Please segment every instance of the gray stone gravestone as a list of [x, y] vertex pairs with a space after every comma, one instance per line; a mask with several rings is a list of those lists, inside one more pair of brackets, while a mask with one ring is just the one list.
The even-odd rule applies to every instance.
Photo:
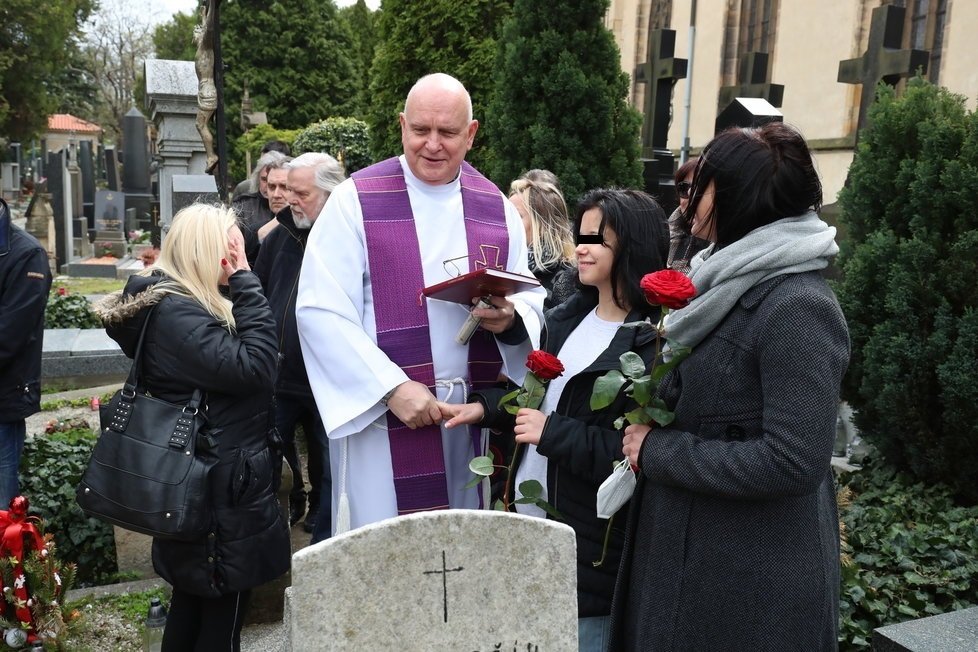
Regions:
[[175, 175], [172, 179], [172, 187], [171, 206], [174, 214], [184, 207], [196, 202], [215, 203], [220, 201], [214, 177], [210, 175]]
[[978, 649], [978, 607], [971, 608], [883, 627], [874, 630], [872, 641], [872, 652], [973, 652]]
[[180, 175], [196, 175], [205, 173], [206, 161], [205, 150], [196, 126], [198, 80], [194, 61], [146, 60], [145, 65], [147, 103], [150, 109], [150, 117], [157, 129], [157, 150], [162, 160], [157, 172], [160, 203], [159, 223], [165, 230], [175, 212], [172, 203], [174, 195], [173, 177]]
[[470, 652], [517, 650], [572, 652], [577, 650], [576, 541], [572, 528], [552, 521], [494, 511], [449, 510], [398, 517], [353, 530], [304, 549], [293, 555], [293, 585], [286, 593], [285, 621], [291, 652], [334, 650], [382, 651], [397, 650], [456, 650]]
[[67, 164], [65, 150], [60, 150], [56, 152], [49, 152], [47, 164], [47, 178], [48, 190], [51, 196], [51, 205], [54, 216], [55, 238], [55, 250], [58, 270], [72, 261], [71, 195], [68, 189], [69, 181], [66, 168]]
[[763, 98], [737, 97], [718, 116], [715, 123], [715, 133], [719, 133], [730, 127], [757, 127], [770, 122], [783, 122], [783, 114]]
[[126, 242], [124, 234], [125, 222], [125, 197], [123, 193], [107, 190], [101, 190], [96, 193], [95, 208], [95, 256], [98, 257], [109, 254], [121, 259], [126, 255]]

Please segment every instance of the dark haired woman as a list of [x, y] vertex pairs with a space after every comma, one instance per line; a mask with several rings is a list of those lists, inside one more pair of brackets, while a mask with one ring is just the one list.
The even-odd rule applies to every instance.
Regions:
[[[547, 312], [543, 349], [558, 356], [565, 367], [564, 375], [550, 382], [541, 410], [521, 409], [515, 417], [516, 442], [522, 445], [517, 453], [515, 487], [528, 480], [537, 480], [546, 489], [543, 497], [561, 513], [564, 522], [574, 528], [577, 536], [579, 634], [580, 650], [606, 650], [608, 642], [610, 605], [624, 536], [624, 508], [613, 517], [606, 554], [600, 566], [609, 522], [596, 516], [597, 487], [611, 474], [614, 463], [622, 459], [622, 433], [612, 427], [615, 419], [634, 407], [622, 392], [611, 406], [595, 413], [588, 406], [595, 381], [610, 370], [620, 368], [619, 356], [633, 350], [649, 364], [655, 354], [655, 334], [649, 329], [622, 328], [622, 323], [651, 318], [654, 324], [659, 318], [659, 309], [648, 305], [638, 284], [643, 275], [663, 269], [668, 239], [664, 212], [651, 197], [642, 192], [627, 190], [596, 190], [585, 195], [576, 213], [576, 252], [581, 290], [565, 303]], [[449, 428], [464, 423], [479, 423], [488, 428], [513, 429], [514, 417], [497, 406], [503, 390], [478, 392], [467, 405], [441, 405], [444, 415], [455, 414], [446, 424]], [[536, 505], [516, 505], [519, 512], [541, 517], [547, 515]]]
[[688, 306], [668, 314], [664, 324], [669, 338], [694, 349], [662, 382], [659, 392], [676, 416], [668, 427], [628, 426], [622, 451], [640, 469], [638, 486], [632, 498], [624, 554], [614, 597], [611, 650], [836, 650], [839, 612], [839, 531], [830, 460], [840, 386], [849, 358], [848, 331], [836, 298], [819, 272], [837, 252], [834, 230], [817, 217], [822, 191], [808, 147], [799, 132], [779, 122], [754, 129], [734, 129], [719, 134], [702, 152], [693, 178], [690, 203], [684, 215], [687, 231], [714, 244], [693, 258], [690, 276], [699, 293]]
[[677, 192], [678, 206], [668, 220], [670, 239], [670, 245], [667, 263], [668, 268], [688, 274], [690, 270], [690, 261], [694, 255], [710, 244], [709, 242], [693, 236], [684, 227], [683, 213], [687, 210], [692, 184], [692, 180], [698, 159], [694, 157], [689, 159], [678, 168], [674, 176], [675, 187]]

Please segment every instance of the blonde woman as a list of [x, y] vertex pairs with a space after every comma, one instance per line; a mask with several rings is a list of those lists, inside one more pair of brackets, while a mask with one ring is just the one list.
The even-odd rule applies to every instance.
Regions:
[[[245, 257], [243, 238], [232, 210], [195, 203], [177, 213], [154, 266], [130, 278], [124, 290], [107, 298], [98, 308], [108, 333], [132, 358], [144, 320], [148, 320], [142, 356], [143, 384], [152, 395], [176, 403], [186, 403], [196, 388], [204, 392], [209, 434], [216, 440], [219, 461], [212, 471], [207, 509], [212, 513], [212, 529], [197, 541], [153, 540], [152, 554], [155, 571], [174, 587], [162, 651], [238, 650], [242, 618], [251, 589], [287, 571], [291, 552], [288, 529], [272, 492], [272, 456], [268, 448], [269, 414], [277, 352], [274, 318]], [[227, 299], [219, 286], [227, 286]]]
[[517, 209], [523, 221], [529, 254], [529, 268], [547, 290], [547, 297], [544, 307], [549, 309], [564, 302], [576, 291], [575, 276], [575, 245], [565, 200], [552, 173], [541, 170], [532, 170], [511, 183], [509, 198]]

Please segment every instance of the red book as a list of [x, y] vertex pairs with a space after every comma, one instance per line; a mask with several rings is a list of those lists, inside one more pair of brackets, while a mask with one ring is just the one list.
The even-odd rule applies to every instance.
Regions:
[[522, 275], [502, 270], [483, 268], [423, 289], [423, 295], [429, 298], [459, 303], [468, 306], [472, 304], [472, 299], [488, 295], [505, 297], [515, 293], [539, 287], [540, 283], [536, 278]]

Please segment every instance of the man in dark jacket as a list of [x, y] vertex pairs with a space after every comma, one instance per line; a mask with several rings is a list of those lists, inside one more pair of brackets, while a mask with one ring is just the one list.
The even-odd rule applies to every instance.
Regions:
[[297, 332], [295, 310], [299, 274], [309, 232], [333, 188], [345, 178], [341, 164], [327, 154], [309, 153], [283, 164], [273, 164], [267, 169], [269, 199], [275, 202], [285, 182], [289, 205], [275, 215], [278, 225], [264, 240], [255, 267], [276, 319], [279, 336], [279, 367], [276, 385], [276, 424], [284, 443], [284, 454], [293, 472], [294, 484], [290, 500], [290, 520], [293, 524], [302, 516], [305, 506], [302, 476], [295, 445], [294, 430], [296, 423], [302, 423], [309, 453], [309, 510], [303, 529], [313, 533], [312, 543], [329, 537], [331, 481], [328, 446], [325, 431], [310, 388]]
[[40, 410], [40, 393], [41, 359], [45, 309], [52, 280], [46, 252], [36, 239], [12, 223], [8, 205], [0, 198], [0, 509], [7, 509], [10, 501], [19, 492], [18, 469], [26, 432], [25, 418]]
[[273, 227], [274, 212], [270, 206], [267, 188], [267, 176], [271, 166], [289, 160], [288, 156], [277, 151], [270, 151], [263, 154], [256, 165], [253, 179], [254, 191], [239, 195], [232, 200], [232, 207], [238, 213], [240, 227], [245, 238], [245, 252], [250, 265], [254, 266], [262, 242]]

